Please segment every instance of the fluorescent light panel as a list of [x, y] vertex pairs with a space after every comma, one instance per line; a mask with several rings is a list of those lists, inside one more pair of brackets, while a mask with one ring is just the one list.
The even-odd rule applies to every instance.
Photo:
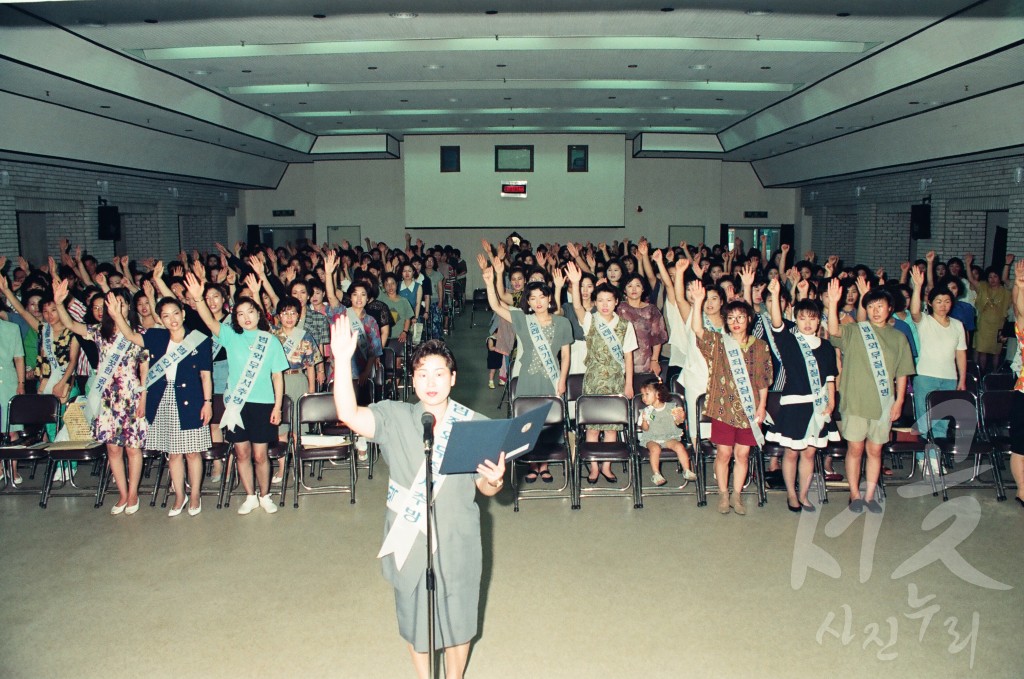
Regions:
[[406, 109], [363, 111], [301, 111], [280, 113], [280, 117], [308, 118], [327, 117], [337, 118], [342, 117], [390, 116], [456, 115], [562, 114], [635, 114], [654, 115], [664, 114], [673, 115], [722, 115], [726, 116], [745, 115], [748, 111], [741, 109], [660, 108], [522, 108], [502, 107], [504, 108], [438, 109]]
[[305, 83], [271, 84], [231, 87], [224, 89], [230, 95], [257, 95], [298, 93], [382, 91], [391, 92], [414, 91], [490, 90], [500, 89], [505, 90], [679, 90], [712, 91], [771, 92], [791, 92], [802, 87], [803, 83], [772, 83], [754, 82], [641, 80], [619, 79], [567, 80], [495, 79], [491, 80], [457, 81], [421, 81], [358, 83]]
[[399, 40], [362, 40], [275, 44], [259, 44], [153, 48], [132, 51], [149, 61], [172, 60], [346, 54], [546, 51], [584, 50], [661, 51], [726, 51], [763, 53], [780, 52], [821, 53], [863, 53], [879, 44], [873, 42], [742, 38], [607, 36], [584, 37], [494, 37]]
[[[575, 132], [610, 133], [622, 134], [626, 131], [623, 127], [599, 126], [570, 126], [562, 127], [540, 126], [491, 126], [487, 127], [426, 127], [404, 128], [392, 132], [404, 135], [417, 134], [460, 134], [540, 132], [544, 133]], [[713, 128], [697, 127], [643, 127], [644, 132], [690, 133], [704, 133], [713, 134], [717, 131]], [[347, 135], [376, 134], [393, 131], [376, 128], [351, 130], [339, 129], [322, 131], [320, 135]]]

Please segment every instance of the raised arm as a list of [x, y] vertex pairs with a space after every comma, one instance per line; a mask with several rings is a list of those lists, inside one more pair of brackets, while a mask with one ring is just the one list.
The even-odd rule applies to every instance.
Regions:
[[684, 321], [689, 315], [692, 308], [686, 296], [685, 271], [690, 265], [690, 261], [684, 257], [676, 261], [675, 265], [676, 271], [676, 276], [673, 285], [673, 290], [674, 300], [681, 317]]
[[740, 273], [740, 277], [742, 285], [742, 295], [744, 300], [753, 307], [753, 286], [755, 278], [755, 267], [753, 262], [747, 262], [743, 267]]
[[492, 310], [501, 318], [511, 323], [511, 314], [507, 305], [498, 298], [495, 291], [494, 274], [494, 270], [492, 266], [488, 265], [486, 258], [482, 255], [478, 255], [477, 259], [480, 266], [487, 294], [489, 304]]
[[372, 439], [375, 433], [375, 420], [371, 409], [357, 405], [351, 369], [351, 360], [359, 339], [354, 336], [347, 320], [339, 317], [335, 322], [331, 335], [331, 348], [335, 361], [334, 400], [338, 418], [358, 435]]
[[1015, 265], [1014, 270], [1014, 284], [1013, 293], [1015, 318], [1017, 327], [1024, 327], [1024, 259], [1020, 259]]
[[842, 333], [838, 316], [839, 300], [841, 296], [842, 287], [838, 278], [832, 278], [829, 282], [827, 287], [828, 303], [828, 329], [830, 336], [836, 337], [840, 337]]
[[703, 283], [699, 280], [695, 280], [689, 284], [689, 288], [692, 299], [692, 305], [693, 311], [691, 315], [691, 327], [695, 335], [698, 339], [702, 339], [704, 335], [703, 315], [702, 308], [706, 293]]
[[781, 302], [780, 297], [781, 285], [776, 277], [770, 281], [767, 287], [770, 294], [769, 310], [771, 318], [772, 329], [784, 327], [783, 315], [781, 309]]
[[513, 298], [511, 294], [505, 290], [504, 283], [504, 275], [505, 265], [503, 255], [503, 247], [500, 247], [498, 256], [492, 258], [492, 263], [495, 275], [494, 280], [494, 286], [495, 292], [499, 300], [510, 307], [513, 303]]
[[[637, 246], [637, 251], [641, 274], [647, 278], [649, 285], [653, 288], [657, 282], [657, 278], [652, 267], [650, 255], [650, 246], [646, 238], [641, 238]], [[666, 286], [667, 289], [672, 286]]]
[[0, 291], [6, 298], [13, 309], [24, 319], [27, 324], [37, 332], [39, 332], [42, 323], [28, 312], [11, 289], [5, 276], [0, 275]]
[[203, 285], [193, 273], [187, 273], [185, 279], [185, 287], [195, 302], [195, 308], [203, 321], [211, 331], [213, 335], [219, 337], [221, 330], [221, 323], [215, 318], [205, 302], [203, 295]]
[[337, 254], [333, 249], [326, 253], [324, 260], [325, 268], [325, 281], [326, 295], [328, 303], [331, 307], [339, 307], [341, 304], [336, 292], [335, 279], [335, 272], [338, 266], [338, 258]]
[[859, 292], [859, 296], [857, 304], [857, 322], [862, 322], [867, 320], [867, 312], [863, 302], [864, 297], [870, 292], [871, 285], [865, 276], [861, 276], [856, 279], [855, 283]]
[[911, 316], [914, 323], [920, 323], [922, 316], [922, 290], [925, 279], [925, 275], [916, 265], [910, 268], [910, 275], [912, 283], [912, 293], [910, 307]]
[[63, 303], [68, 298], [68, 280], [60, 279], [54, 281], [53, 293], [56, 309], [63, 325], [79, 336], [85, 336], [88, 332], [85, 324], [72, 319]]
[[933, 251], [929, 251], [926, 255], [926, 289], [930, 290], [935, 286], [934, 273], [934, 261], [937, 254]]
[[976, 290], [980, 281], [979, 280], [973, 269], [974, 258], [973, 254], [967, 254], [964, 258], [964, 271], [969, 285], [972, 290]]
[[127, 339], [137, 346], [144, 347], [144, 343], [142, 335], [132, 329], [123, 315], [123, 311], [124, 301], [116, 294], [111, 292], [106, 295], [107, 314], [108, 312], [114, 321], [118, 331]]
[[152, 275], [152, 280], [158, 291], [161, 297], [174, 297], [174, 295], [163, 279], [164, 265], [161, 259], [154, 264]]

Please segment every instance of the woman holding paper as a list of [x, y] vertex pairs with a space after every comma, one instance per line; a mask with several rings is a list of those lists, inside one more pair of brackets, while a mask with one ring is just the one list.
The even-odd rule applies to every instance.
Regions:
[[[184, 325], [185, 306], [175, 298], [165, 297], [156, 304], [156, 315], [164, 327], [151, 327], [144, 335], [132, 330], [123, 317], [120, 298], [112, 293], [107, 295], [107, 304], [120, 332], [132, 343], [147, 350], [149, 357], [146, 384], [146, 418], [149, 424], [147, 448], [168, 454], [171, 481], [176, 497], [174, 506], [167, 514], [172, 517], [180, 515], [188, 501], [188, 514], [194, 516], [201, 512], [201, 487], [203, 468], [201, 452], [210, 449], [211, 437], [208, 425], [212, 417], [212, 359], [209, 338], [196, 329], [187, 334]], [[186, 461], [192, 498], [186, 497], [184, 479]]]
[[[554, 314], [555, 304], [552, 289], [544, 282], [531, 282], [525, 287], [526, 310], [510, 307], [500, 300], [496, 293], [493, 272], [502, 277], [504, 266], [500, 259], [495, 258], [493, 268], [488, 263], [486, 256], [481, 254], [478, 258], [492, 311], [501, 319], [511, 323], [519, 346], [519, 369], [516, 391], [512, 396], [561, 396], [565, 394], [570, 362], [570, 347], [573, 342], [572, 327], [566, 318]], [[528, 484], [540, 477], [546, 484], [554, 481], [546, 463], [531, 464], [531, 471], [523, 478]]]
[[[203, 299], [203, 284], [191, 273], [186, 276], [186, 290], [196, 302], [196, 310], [206, 325], [227, 351], [229, 368], [228, 385], [225, 395], [225, 411], [220, 423], [226, 430], [226, 438], [234, 444], [238, 473], [247, 497], [238, 510], [239, 514], [248, 514], [260, 506], [268, 513], [276, 513], [277, 507], [270, 494], [270, 471], [268, 448], [277, 438], [277, 427], [281, 422], [281, 406], [284, 394], [282, 373], [288, 366], [281, 344], [272, 334], [260, 308], [250, 296], [237, 298], [231, 324], [217, 321]], [[259, 495], [255, 492], [258, 483]]]
[[[419, 403], [385, 401], [358, 407], [352, 381], [351, 358], [359, 342], [345, 318], [335, 323], [330, 346], [336, 359], [335, 400], [338, 417], [357, 434], [377, 441], [390, 471], [385, 541], [380, 553], [385, 577], [394, 586], [400, 635], [407, 641], [418, 678], [427, 678], [429, 670], [427, 613], [425, 516], [423, 494], [425, 471], [422, 416], [427, 412], [434, 416], [434, 470], [440, 467], [453, 423], [483, 417], [449, 398], [456, 379], [456, 361], [447, 346], [440, 340], [427, 340], [412, 354], [411, 363], [413, 384]], [[471, 641], [478, 631], [478, 607], [482, 561], [479, 510], [474, 500], [477, 491], [486, 496], [495, 496], [502, 487], [505, 468], [503, 453], [496, 464], [488, 461], [477, 467], [477, 474], [434, 475], [434, 504], [437, 547], [434, 560], [436, 578], [435, 647], [445, 651], [446, 677], [456, 679], [463, 677]]]
[[[63, 304], [68, 295], [68, 280], [59, 280], [54, 282], [54, 296], [61, 322], [73, 332], [84, 339], [95, 343], [99, 351], [98, 366], [88, 396], [86, 411], [88, 417], [93, 420], [93, 434], [96, 441], [106, 444], [108, 463], [120, 496], [118, 502], [111, 508], [111, 514], [133, 514], [139, 510], [138, 488], [142, 470], [142, 450], [146, 442], [148, 424], [144, 417], [146, 406], [146, 394], [142, 386], [146, 377], [146, 365], [141, 347], [134, 345], [118, 330], [111, 310], [107, 309], [100, 323], [87, 325], [72, 319]], [[130, 299], [121, 298], [117, 313], [124, 324], [129, 324], [123, 315], [130, 307]], [[128, 459], [127, 475], [124, 460], [126, 454]]]

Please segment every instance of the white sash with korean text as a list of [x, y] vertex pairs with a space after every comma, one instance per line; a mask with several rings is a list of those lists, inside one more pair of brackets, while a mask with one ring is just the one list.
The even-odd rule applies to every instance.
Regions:
[[764, 445], [764, 437], [760, 427], [756, 421], [756, 413], [753, 387], [744, 360], [742, 351], [738, 342], [729, 335], [723, 333], [722, 340], [725, 347], [726, 355], [740, 401], [752, 432], [759, 447]]
[[[540, 324], [534, 315], [528, 314], [526, 318], [530, 338], [545, 370], [554, 387], [557, 388], [560, 378], [560, 372], [550, 344], [545, 338]], [[554, 318], [552, 318], [552, 326], [554, 323]]]
[[250, 350], [249, 357], [238, 381], [232, 390], [224, 394], [225, 410], [221, 420], [220, 426], [231, 431], [242, 425], [241, 411], [249, 396], [267, 356], [267, 350], [272, 337], [269, 333], [259, 332]]
[[774, 357], [781, 362], [781, 357], [773, 335], [772, 322], [770, 316], [767, 314], [760, 314], [761, 323], [764, 331], [764, 338], [768, 344]]
[[[401, 570], [419, 534], [426, 535], [426, 463], [422, 462], [410, 488], [405, 488], [389, 478], [387, 497], [387, 506], [396, 516], [378, 554], [377, 559], [393, 553], [397, 569]], [[453, 426], [457, 422], [472, 420], [474, 414], [472, 410], [449, 398], [449, 404], [435, 434], [432, 458], [433, 486], [433, 497], [435, 501], [442, 490], [447, 475], [439, 474]], [[438, 544], [434, 541], [434, 550]]]
[[884, 357], [881, 345], [870, 322], [858, 322], [858, 324], [868, 357], [870, 367], [877, 389], [881, 406], [881, 412], [880, 421], [886, 422], [890, 421], [891, 410], [895, 400], [892, 383], [884, 361]]
[[216, 358], [221, 348], [221, 345], [219, 341], [219, 337], [215, 336], [211, 336], [211, 359], [214, 361], [218, 360]]
[[[370, 344], [363, 322], [352, 308], [346, 309], [346, 316], [349, 322], [352, 334], [357, 338], [357, 349], [363, 361], [363, 364], [372, 360]], [[376, 369], [375, 366], [371, 372], [370, 376], [374, 378]], [[353, 372], [356, 372], [354, 367]]]
[[615, 333], [611, 324], [606, 323], [599, 315], [593, 313], [592, 317], [599, 335], [604, 341], [608, 347], [613, 357], [620, 366], [625, 367], [625, 358], [622, 346]]
[[825, 424], [832, 418], [823, 412], [827, 405], [827, 393], [821, 378], [817, 360], [810, 345], [802, 334], [798, 332], [794, 334], [802, 354], [813, 399], [813, 411], [806, 431], [805, 440], [812, 437], [817, 438]]
[[113, 377], [117, 367], [131, 347], [131, 343], [123, 334], [118, 333], [114, 343], [104, 356], [97, 369], [88, 396], [85, 410], [86, 416], [89, 421], [95, 420], [100, 411], [102, 403], [102, 394], [106, 386]]
[[57, 358], [55, 350], [55, 339], [51, 325], [47, 323], [43, 323], [42, 337], [43, 341], [43, 347], [50, 370], [50, 374], [47, 379], [47, 383], [43, 393], [52, 395], [54, 386], [64, 377], [66, 371]]
[[[283, 351], [289, 363], [293, 363], [292, 358], [292, 354], [296, 349], [305, 335], [305, 329], [301, 326], [295, 326], [290, 332], [282, 344]], [[300, 361], [294, 361], [296, 364]]]
[[183, 342], [172, 351], [168, 351], [150, 367], [144, 388], [148, 390], [155, 383], [166, 375], [168, 369], [175, 366], [187, 356], [198, 348], [207, 337], [198, 330], [193, 330], [184, 338]]

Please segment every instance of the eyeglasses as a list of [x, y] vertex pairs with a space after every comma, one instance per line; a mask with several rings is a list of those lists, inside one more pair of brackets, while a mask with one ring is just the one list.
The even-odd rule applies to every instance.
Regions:
[[296, 311], [292, 310], [285, 310], [287, 311], [283, 311], [278, 315], [283, 316], [296, 316], [300, 315]]

